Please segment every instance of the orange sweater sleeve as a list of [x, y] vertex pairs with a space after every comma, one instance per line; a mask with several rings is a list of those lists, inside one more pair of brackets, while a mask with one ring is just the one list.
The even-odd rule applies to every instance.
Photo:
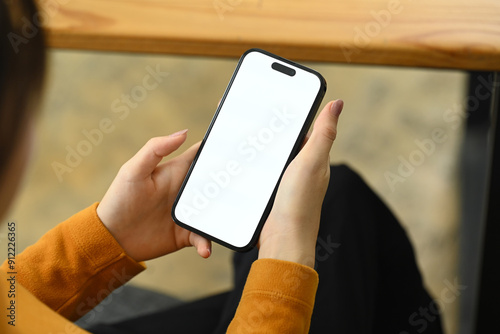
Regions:
[[318, 284], [318, 274], [312, 268], [291, 262], [271, 259], [259, 259], [253, 263], [243, 291], [241, 299], [235, 315], [228, 329], [228, 333], [308, 333]]
[[[97, 203], [78, 213], [49, 231], [35, 244], [16, 256], [17, 281], [45, 304], [54, 310], [70, 320], [76, 320], [89, 311], [114, 290], [145, 269], [145, 266], [129, 257], [102, 223], [96, 213]], [[5, 272], [9, 271], [6, 261], [0, 269]]]
[[[70, 320], [76, 320], [89, 311], [110, 293], [145, 268], [142, 264], [136, 262], [128, 256], [98, 218], [96, 211], [97, 203], [92, 206], [76, 214], [47, 233], [35, 244], [16, 256], [16, 268], [20, 294], [23, 298], [18, 304], [29, 303], [21, 311], [27, 315], [19, 317], [19, 333], [31, 332], [26, 330], [34, 321], [45, 330], [51, 331], [57, 328], [72, 328], [72, 332], [82, 332], [64, 319], [48, 313], [48, 307]], [[228, 333], [308, 333], [318, 282], [318, 275], [313, 269], [295, 263], [270, 259], [261, 259], [254, 262], [251, 269], [235, 316], [228, 329]], [[9, 272], [6, 261], [0, 269], [4, 272]], [[23, 292], [25, 288], [39, 300]]]

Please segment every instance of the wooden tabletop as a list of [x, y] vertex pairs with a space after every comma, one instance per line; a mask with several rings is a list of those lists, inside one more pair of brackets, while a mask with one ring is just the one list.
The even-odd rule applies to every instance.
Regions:
[[43, 0], [49, 46], [56, 48], [85, 49], [97, 50], [238, 57], [248, 48], [259, 47], [291, 59], [335, 62], [485, 70], [500, 70], [500, 1], [495, 0], [271, 0]]

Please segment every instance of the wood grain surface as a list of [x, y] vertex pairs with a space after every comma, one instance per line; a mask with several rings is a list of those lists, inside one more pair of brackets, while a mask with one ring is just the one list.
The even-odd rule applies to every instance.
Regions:
[[291, 59], [348, 63], [487, 70], [500, 70], [500, 1], [493, 0], [306, 0], [86, 0], [40, 0], [44, 25], [48, 31], [48, 42], [51, 47], [60, 48], [237, 57], [250, 47], [260, 47]]

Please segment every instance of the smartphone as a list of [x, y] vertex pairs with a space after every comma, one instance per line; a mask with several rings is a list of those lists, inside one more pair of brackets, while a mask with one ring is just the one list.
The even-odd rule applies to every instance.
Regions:
[[240, 59], [193, 162], [181, 187], [172, 210], [173, 220], [181, 226], [236, 251], [249, 251], [257, 242], [261, 230], [269, 214], [281, 178], [287, 166], [299, 151], [326, 91], [326, 81], [318, 72], [260, 49], [250, 49], [244, 53]]

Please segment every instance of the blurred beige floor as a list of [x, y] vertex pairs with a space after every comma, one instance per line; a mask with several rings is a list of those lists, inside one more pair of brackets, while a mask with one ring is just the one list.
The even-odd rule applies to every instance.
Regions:
[[[39, 120], [36, 146], [26, 180], [13, 209], [6, 218], [16, 221], [18, 226], [19, 251], [35, 242], [42, 234], [72, 214], [101, 199], [120, 166], [138, 150], [149, 138], [189, 128], [189, 137], [184, 149], [202, 138], [238, 60], [209, 58], [58, 51], [51, 51], [50, 74], [42, 115]], [[445, 110], [462, 104], [466, 80], [465, 73], [450, 71], [318, 64], [307, 63], [324, 75], [328, 83], [328, 92], [325, 101], [341, 97], [346, 103], [341, 119], [338, 138], [331, 153], [332, 162], [346, 162], [359, 172], [390, 206], [401, 220], [414, 244], [426, 284], [437, 299], [446, 287], [445, 280], [452, 281], [457, 277], [458, 217], [459, 190], [456, 163], [462, 137], [462, 124], [456, 128], [444, 118]], [[154, 289], [185, 300], [191, 300], [231, 288], [230, 251], [215, 245], [213, 255], [209, 260], [200, 259], [191, 248], [166, 257], [147, 262], [149, 269], [132, 280], [133, 284]], [[114, 126], [70, 172], [63, 174], [60, 181], [53, 169], [53, 162], [65, 163], [68, 150], [74, 150], [85, 137], [82, 131], [97, 128], [103, 119], [109, 119]], [[424, 155], [412, 173], [391, 187], [386, 178], [388, 171], [397, 175], [400, 156], [409, 159], [418, 155], [417, 141], [431, 138], [435, 129], [441, 129], [445, 135], [442, 143], [436, 143], [434, 151]], [[139, 96], [144, 77], [148, 74], [148, 68], [168, 72], [155, 89]], [[456, 333], [458, 299], [450, 303], [443, 303], [447, 333]], [[123, 94], [132, 94], [138, 97], [130, 107], [119, 101]]]

